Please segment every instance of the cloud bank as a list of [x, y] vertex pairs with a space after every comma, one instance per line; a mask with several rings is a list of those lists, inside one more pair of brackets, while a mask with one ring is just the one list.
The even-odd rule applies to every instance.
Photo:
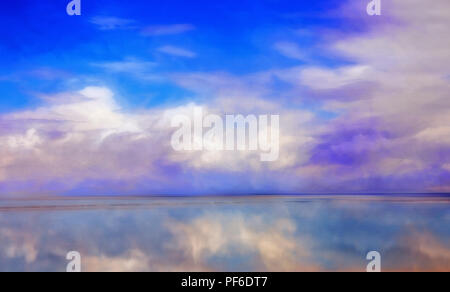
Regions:
[[[152, 109], [126, 110], [116, 99], [112, 90], [101, 86], [88, 86], [77, 91], [41, 96], [43, 103], [37, 108], [6, 113], [0, 116], [0, 193], [11, 195], [70, 194], [169, 194], [323, 192], [450, 192], [450, 104], [449, 93], [450, 41], [447, 36], [450, 25], [449, 1], [437, 0], [431, 4], [415, 0], [407, 3], [391, 3], [386, 11], [386, 22], [369, 24], [366, 32], [344, 37], [332, 33], [322, 49], [334, 57], [346, 60], [348, 64], [340, 66], [308, 64], [290, 68], [267, 70], [242, 76], [223, 72], [191, 72], [168, 74], [170, 82], [193, 93], [195, 101]], [[280, 159], [273, 163], [261, 163], [256, 152], [174, 152], [170, 145], [170, 118], [177, 113], [190, 113], [194, 106], [202, 106], [205, 111], [218, 114], [280, 114]], [[149, 66], [136, 59], [95, 65], [110, 72], [142, 71]], [[144, 35], [157, 36], [183, 33], [195, 29], [191, 24], [146, 27]], [[292, 42], [278, 42], [275, 46], [284, 56], [297, 59], [305, 59], [301, 48]], [[117, 19], [98, 19], [94, 22], [102, 29], [114, 29], [130, 23]], [[163, 53], [194, 58], [194, 53], [179, 48], [166, 46], [160, 49]]]

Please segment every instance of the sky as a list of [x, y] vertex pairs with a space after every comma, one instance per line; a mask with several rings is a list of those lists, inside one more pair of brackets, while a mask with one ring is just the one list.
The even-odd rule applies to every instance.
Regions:
[[[446, 0], [425, 1], [415, 0], [406, 1], [382, 0], [382, 16], [369, 16], [366, 12], [367, 1], [322, 0], [318, 1], [252, 0], [230, 1], [130, 1], [82, 0], [82, 16], [67, 16], [66, 11], [67, 0], [18, 0], [4, 3], [0, 12], [0, 195], [5, 196], [71, 195], [154, 195], [330, 193], [450, 192], [450, 55], [448, 33], [450, 26], [450, 3]], [[280, 114], [280, 158], [274, 162], [260, 162], [258, 153], [247, 151], [236, 152], [174, 151], [169, 143], [173, 130], [169, 120], [176, 114], [189, 114], [194, 107], [202, 107], [205, 112], [220, 114]]]

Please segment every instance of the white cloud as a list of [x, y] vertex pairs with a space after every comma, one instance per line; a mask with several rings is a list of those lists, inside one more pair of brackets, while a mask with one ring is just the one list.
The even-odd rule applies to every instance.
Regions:
[[189, 24], [174, 24], [172, 25], [161, 25], [151, 26], [145, 27], [142, 31], [143, 34], [147, 36], [158, 36], [169, 35], [180, 34], [188, 32], [194, 30], [195, 28], [193, 25]]
[[303, 60], [307, 59], [307, 57], [305, 53], [296, 43], [288, 42], [279, 42], [275, 44], [275, 49], [281, 54], [289, 58], [301, 60]]
[[[450, 109], [448, 70], [450, 66], [448, 28], [450, 24], [450, 9], [438, 9], [434, 7], [449, 7], [448, 0], [436, 0], [436, 6], [417, 0], [410, 2], [396, 2], [390, 16], [402, 24], [387, 22], [381, 27], [376, 26], [369, 33], [353, 35], [328, 45], [328, 49], [335, 54], [343, 55], [355, 65], [334, 68], [322, 66], [305, 66], [238, 76], [225, 73], [193, 73], [175, 74], [171, 76], [174, 83], [193, 92], [198, 105], [215, 114], [231, 113], [246, 114], [279, 114], [281, 119], [280, 160], [269, 165], [260, 164], [258, 154], [244, 153], [224, 153], [172, 152], [170, 145], [170, 112], [188, 111], [192, 105], [183, 104], [176, 108], [161, 108], [150, 111], [125, 112], [108, 89], [91, 87], [76, 93], [63, 93], [43, 98], [48, 103], [36, 109], [1, 115], [0, 140], [0, 178], [1, 182], [38, 180], [42, 185], [59, 180], [65, 182], [58, 189], [68, 190], [86, 181], [105, 180], [124, 182], [121, 187], [157, 191], [169, 188], [176, 184], [186, 189], [207, 191], [227, 188], [221, 179], [211, 180], [209, 174], [235, 181], [240, 189], [267, 189], [268, 184], [279, 190], [299, 191], [308, 190], [367, 190], [371, 178], [383, 178], [391, 188], [437, 189], [448, 184], [447, 179], [422, 181], [415, 179], [441, 165], [444, 172], [450, 146], [448, 140]], [[146, 77], [153, 64], [134, 59], [95, 65], [114, 73], [132, 73]], [[332, 92], [326, 99], [316, 99], [321, 109], [340, 113], [338, 117], [319, 122], [313, 110], [306, 110], [305, 103], [313, 99], [305, 94], [305, 86], [313, 97]], [[180, 33], [193, 29], [189, 24], [165, 27], [152, 27], [147, 31], [151, 35]], [[275, 77], [294, 85], [291, 92], [280, 91], [272, 82]], [[346, 95], [355, 97], [349, 100], [342, 99]], [[172, 172], [178, 172], [175, 180]]]
[[[269, 164], [261, 162], [259, 151], [225, 152], [176, 152], [170, 147], [171, 136], [175, 130], [170, 127], [171, 116], [181, 113], [190, 114], [193, 105], [134, 112], [125, 112], [115, 99], [113, 92], [106, 88], [96, 87], [88, 87], [78, 92], [59, 93], [54, 96], [44, 96], [45, 105], [32, 110], [14, 112], [0, 117], [4, 123], [21, 126], [8, 127], [16, 130], [0, 133], [0, 157], [8, 157], [0, 159], [0, 180], [4, 182], [13, 181], [32, 181], [44, 187], [49, 192], [48, 186], [53, 180], [61, 182], [54, 191], [59, 192], [69, 191], [86, 181], [101, 181], [105, 191], [111, 190], [105, 180], [114, 183], [120, 181], [127, 182], [119, 186], [115, 185], [114, 190], [123, 192], [143, 190], [154, 192], [166, 192], [182, 186], [191, 185], [191, 191], [204, 190], [205, 183], [213, 185], [219, 183], [202, 177], [205, 171], [228, 174], [245, 173], [253, 177], [252, 186], [259, 186], [260, 176], [267, 172], [281, 170], [306, 160], [307, 152], [314, 140], [311, 136], [311, 127], [314, 116], [306, 111], [284, 109], [277, 104], [266, 101], [256, 96], [249, 101], [239, 97], [232, 102], [219, 94], [222, 87], [220, 85], [212, 100], [207, 103], [198, 104], [208, 112], [222, 115], [229, 111], [241, 113], [281, 114], [281, 135], [280, 146], [284, 154], [277, 161]], [[166, 175], [175, 167], [183, 170], [175, 183], [172, 175]], [[200, 180], [186, 181], [182, 174], [187, 172]], [[13, 192], [15, 188], [4, 185], [4, 193]], [[34, 187], [27, 192], [39, 192], [39, 188]], [[223, 86], [228, 87], [226, 81]]]
[[136, 28], [134, 20], [121, 18], [114, 17], [110, 17], [98, 16], [90, 19], [90, 22], [96, 25], [97, 25], [100, 30], [107, 30], [126, 29], [132, 29]]
[[127, 59], [120, 61], [109, 62], [99, 63], [94, 63], [93, 65], [101, 68], [111, 73], [123, 73], [138, 74], [147, 72], [155, 66], [156, 64], [152, 62], [143, 61], [138, 59], [132, 58], [127, 58]]
[[180, 57], [192, 58], [196, 57], [196, 54], [194, 52], [181, 48], [173, 46], [167, 45], [168, 46], [164, 46], [157, 49], [158, 51], [166, 54], [175, 56]]
[[[0, 180], [5, 181], [18, 180], [39, 182], [39, 184], [46, 184], [56, 180], [61, 180], [61, 185], [57, 191], [66, 191], [87, 179], [97, 179], [114, 180], [121, 179], [134, 180], [145, 175], [149, 179], [152, 175], [153, 164], [161, 153], [153, 145], [160, 145], [160, 150], [165, 152], [163, 143], [157, 143], [160, 133], [156, 128], [151, 129], [154, 118], [150, 115], [145, 115], [124, 113], [114, 99], [111, 91], [105, 88], [93, 87], [88, 87], [76, 93], [58, 94], [57, 102], [51, 103], [54, 98], [50, 98], [47, 104], [33, 110], [11, 113], [1, 117], [2, 121], [11, 125], [21, 125], [13, 132], [4, 132], [0, 133], [1, 156], [5, 156], [10, 159], [0, 161]], [[35, 187], [27, 192], [39, 192], [39, 188]], [[136, 160], [132, 159], [134, 155], [141, 156]], [[131, 155], [136, 147], [139, 151]], [[128, 155], [127, 159], [122, 155]]]
[[301, 72], [300, 79], [303, 85], [305, 85], [313, 89], [320, 90], [327, 90], [338, 89], [345, 86], [353, 84], [358, 82], [371, 80], [370, 79], [371, 68], [369, 66], [359, 65], [351, 66], [343, 67], [336, 69], [329, 69], [317, 67], [309, 67], [305, 69]]

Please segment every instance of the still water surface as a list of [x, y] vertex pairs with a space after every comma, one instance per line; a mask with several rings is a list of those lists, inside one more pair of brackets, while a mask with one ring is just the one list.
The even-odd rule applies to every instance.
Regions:
[[66, 254], [70, 251], [78, 251], [82, 255], [82, 271], [365, 271], [367, 263], [366, 254], [370, 251], [379, 251], [382, 256], [382, 271], [450, 271], [450, 198], [445, 196], [417, 196], [295, 196], [164, 198], [67, 198], [24, 200], [0, 200], [0, 271], [65, 271], [67, 263]]

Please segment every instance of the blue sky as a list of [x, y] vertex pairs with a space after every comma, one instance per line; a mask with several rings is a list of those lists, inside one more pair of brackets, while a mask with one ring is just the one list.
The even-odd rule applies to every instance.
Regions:
[[[131, 3], [120, 1], [82, 1], [82, 16], [69, 17], [65, 12], [67, 0], [49, 1], [19, 1], [4, 3], [0, 15], [2, 24], [0, 31], [2, 38], [0, 49], [2, 64], [0, 74], [4, 76], [0, 84], [3, 93], [8, 94], [9, 98], [0, 99], [0, 110], [5, 111], [32, 105], [37, 102], [33, 96], [36, 91], [49, 93], [67, 89], [67, 76], [82, 76], [86, 79], [93, 78], [131, 96], [127, 101], [132, 105], [153, 105], [188, 97], [190, 93], [164, 80], [164, 76], [172, 72], [211, 71], [224, 71], [238, 75], [276, 68], [285, 68], [303, 63], [305, 61], [284, 57], [273, 44], [279, 42], [294, 42], [310, 54], [308, 62], [331, 64], [342, 61], [327, 57], [315, 47], [324, 37], [310, 32], [330, 27], [350, 30], [352, 24], [337, 18], [314, 17], [341, 5], [341, 1], [232, 1], [220, 3], [208, 1], [166, 1], [162, 3], [155, 1], [135, 1]], [[109, 73], [94, 64], [125, 61], [136, 60], [149, 63], [142, 69], [147, 74], [158, 75], [162, 80], [144, 81], [131, 72]], [[176, 33], [146, 34], [145, 30], [151, 27], [178, 27], [182, 28]], [[75, 87], [80, 84], [71, 84]]]

